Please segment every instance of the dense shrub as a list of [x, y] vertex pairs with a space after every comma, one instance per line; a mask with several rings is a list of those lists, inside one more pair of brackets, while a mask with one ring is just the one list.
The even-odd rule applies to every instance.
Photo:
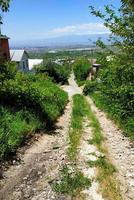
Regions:
[[86, 59], [78, 59], [78, 61], [77, 59], [73, 65], [73, 68], [76, 79], [78, 84], [80, 84], [80, 82], [85, 81], [87, 78], [89, 74], [91, 67], [91, 66], [90, 62]]
[[[110, 30], [111, 34], [110, 39], [113, 48], [106, 47], [100, 39], [96, 44], [104, 50], [99, 53], [103, 53], [105, 55], [99, 56], [99, 62], [103, 63], [103, 67], [100, 71], [99, 77], [102, 81], [99, 96], [96, 93], [97, 97], [96, 100], [99, 101], [100, 107], [104, 107], [108, 112], [120, 125], [125, 130], [125, 134], [129, 136], [134, 139], [134, 24], [133, 26], [134, 18], [134, 7], [131, 1], [125, 0], [121, 0], [120, 7], [116, 9], [113, 5], [106, 5], [102, 11], [96, 9], [92, 6], [90, 6], [90, 11], [92, 15], [94, 15], [104, 21], [104, 25]], [[106, 53], [109, 53], [108, 57], [106, 57]]]
[[27, 111], [22, 110], [17, 112], [8, 108], [7, 108], [0, 106], [0, 159], [1, 159], [6, 156], [7, 156], [7, 154], [15, 151], [17, 147], [21, 144], [25, 137], [28, 132], [33, 132], [38, 129], [41, 128], [42, 125], [38, 118], [34, 115]]
[[2, 84], [2, 82], [8, 79], [14, 79], [17, 72], [16, 64], [14, 62], [6, 63], [2, 63], [4, 62], [0, 63], [0, 84]]
[[39, 73], [45, 73], [49, 75], [47, 76], [50, 76], [54, 82], [55, 81], [57, 83], [65, 84], [68, 83], [68, 79], [70, 75], [71, 70], [70, 69], [69, 64], [65, 63], [61, 65], [57, 64], [56, 63], [51, 61], [46, 61], [48, 62], [44, 62], [44, 64], [36, 67], [36, 72]]
[[[100, 70], [98, 76], [101, 81], [99, 84], [99, 89], [96, 85], [96, 90], [94, 87], [94, 91], [98, 90], [98, 93], [94, 94], [93, 95], [95, 101], [98, 106], [108, 112], [111, 117], [123, 128], [124, 132], [124, 134], [128, 136], [133, 139], [134, 139], [134, 133], [133, 135], [134, 129], [134, 78], [133, 80], [134, 74], [134, 65], [130, 61], [124, 60], [124, 58], [121, 59], [121, 54], [119, 58], [115, 56], [110, 62], [105, 63], [105, 67], [104, 65]], [[83, 91], [87, 94], [91, 94], [90, 88], [88, 91], [88, 86], [86, 85]], [[103, 59], [103, 54], [102, 57]]]
[[85, 95], [91, 94], [96, 91], [97, 91], [98, 87], [98, 85], [97, 81], [87, 81], [84, 87], [83, 91]]
[[0, 159], [1, 159], [10, 153], [15, 151], [18, 146], [22, 143], [28, 133], [36, 130], [40, 128], [44, 128], [52, 125], [55, 121], [62, 113], [68, 100], [67, 93], [61, 89], [54, 83], [50, 79], [46, 74], [37, 74], [39, 75], [31, 74], [25, 74], [17, 72], [13, 63], [4, 64], [0, 65], [0, 125]]
[[7, 105], [14, 106], [20, 108], [26, 107], [28, 109], [33, 111], [38, 115], [45, 121], [52, 123], [57, 119], [63, 111], [68, 99], [66, 92], [63, 91], [57, 86], [49, 80], [41, 80], [33, 81], [26, 79], [22, 79], [20, 80], [16, 79], [14, 80], [10, 80], [6, 81], [0, 89], [0, 103], [3, 105]]

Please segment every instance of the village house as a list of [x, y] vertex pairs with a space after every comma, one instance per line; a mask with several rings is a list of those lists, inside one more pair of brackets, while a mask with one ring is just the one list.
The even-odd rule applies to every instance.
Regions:
[[29, 58], [28, 53], [24, 50], [16, 50], [12, 49], [11, 51], [10, 49], [10, 57], [11, 61], [12, 61], [16, 62], [17, 66], [17, 69], [20, 71], [27, 72], [29, 71], [29, 67], [28, 58]]
[[10, 60], [10, 56], [9, 45], [8, 40], [9, 38], [7, 36], [3, 35], [0, 34], [0, 59], [3, 60]]
[[29, 66], [28, 59], [29, 57], [26, 51], [24, 50], [13, 50], [15, 49], [11, 50], [9, 48], [9, 38], [7, 36], [3, 35], [0, 32], [0, 61], [12, 61], [16, 62], [17, 66], [17, 68], [19, 71], [28, 72], [29, 70]]
[[35, 71], [35, 69], [34, 68], [38, 65], [42, 65], [43, 63], [43, 59], [28, 59], [29, 66], [29, 70], [34, 73]]

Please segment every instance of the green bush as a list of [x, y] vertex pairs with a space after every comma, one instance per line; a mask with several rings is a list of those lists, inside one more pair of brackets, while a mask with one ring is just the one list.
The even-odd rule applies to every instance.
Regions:
[[62, 90], [57, 86], [49, 80], [42, 79], [35, 81], [30, 81], [26, 78], [24, 79], [25, 76], [23, 74], [23, 79], [18, 80], [18, 79], [6, 81], [0, 89], [0, 103], [3, 105], [9, 105], [20, 109], [25, 108], [26, 108], [35, 112], [40, 118], [49, 123], [53, 123], [60, 115], [63, 111], [68, 99], [67, 93]]
[[134, 124], [133, 126], [134, 121], [132, 120], [134, 117], [134, 78], [133, 80], [134, 74], [134, 65], [132, 60], [125, 59], [125, 55], [114, 56], [113, 55], [112, 60], [105, 62], [106, 59], [104, 53], [104, 56], [103, 53], [99, 55], [99, 61], [102, 66], [102, 67], [96, 77], [100, 79], [100, 83], [97, 85], [93, 82], [85, 85], [84, 92], [85, 94], [89, 94], [92, 95], [95, 101], [98, 106], [106, 111], [112, 119], [114, 119], [124, 131], [124, 134], [128, 136], [133, 139], [134, 137], [133, 133], [134, 131]]
[[91, 67], [91, 66], [90, 62], [86, 59], [77, 59], [73, 65], [73, 68], [76, 79], [78, 84], [80, 84], [80, 82], [85, 81], [87, 78], [89, 74]]
[[96, 91], [97, 91], [98, 85], [97, 81], [87, 81], [85, 86], [84, 87], [83, 91], [85, 95], [88, 95], [89, 93], [89, 95]]
[[28, 133], [36, 131], [38, 129], [48, 127], [53, 124], [56, 120], [62, 113], [68, 100], [68, 96], [66, 92], [65, 92], [52, 82], [49, 77], [45, 74], [37, 74], [39, 75], [32, 74], [28, 74], [20, 73], [16, 71], [12, 62], [10, 66], [9, 62], [8, 64], [1, 65], [0, 70], [0, 104], [0, 160], [12, 152], [15, 152], [17, 147], [22, 143]]
[[68, 83], [68, 79], [70, 75], [71, 69], [70, 71], [69, 64], [65, 63], [61, 65], [55, 63], [51, 61], [46, 61], [48, 62], [44, 62], [44, 64], [37, 67], [36, 68], [36, 72], [38, 73], [42, 73], [40, 74], [45, 73], [49, 75], [47, 76], [50, 76], [54, 82], [64, 84]]
[[0, 84], [4, 83], [2, 82], [8, 79], [14, 79], [17, 72], [16, 64], [13, 62], [8, 62], [6, 63], [0, 63]]
[[36, 116], [31, 113], [25, 110], [17, 111], [4, 107], [0, 106], [0, 160], [8, 155], [9, 153], [14, 152], [15, 152], [17, 147], [21, 144], [28, 133], [33, 132], [42, 127], [42, 124]]

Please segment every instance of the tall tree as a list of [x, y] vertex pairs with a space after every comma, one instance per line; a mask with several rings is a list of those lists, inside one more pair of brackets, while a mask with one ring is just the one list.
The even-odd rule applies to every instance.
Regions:
[[[109, 5], [105, 6], [104, 13], [97, 10], [92, 6], [90, 6], [90, 13], [100, 18], [104, 21], [104, 25], [111, 31], [111, 40], [114, 46], [117, 46], [116, 51], [109, 51], [110, 55], [112, 52], [113, 54], [112, 58], [109, 63], [106, 58], [107, 58], [107, 51], [104, 51], [106, 55], [102, 55], [100, 61], [103, 66], [99, 73], [99, 78], [101, 79], [100, 94], [103, 98], [102, 102], [104, 102], [105, 106], [109, 109], [110, 113], [118, 120], [119, 120], [124, 127], [126, 132], [134, 139], [133, 133], [134, 127], [134, 4], [134, 0], [121, 0], [121, 4], [120, 8], [116, 9], [113, 5]], [[101, 44], [102, 48], [106, 46], [101, 43], [103, 42], [98, 42], [99, 46]]]
[[0, 0], [0, 8], [2, 12], [7, 12], [9, 8], [10, 4], [10, 1], [12, 0]]

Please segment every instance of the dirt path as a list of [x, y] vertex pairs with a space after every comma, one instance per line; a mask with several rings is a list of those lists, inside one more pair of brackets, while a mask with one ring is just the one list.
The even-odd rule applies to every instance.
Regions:
[[34, 144], [24, 152], [24, 156], [22, 154], [21, 163], [12, 165], [4, 174], [4, 179], [2, 180], [0, 185], [3, 186], [0, 191], [0, 200], [23, 200], [27, 199], [34, 200], [52, 200], [69, 199], [69, 197], [55, 194], [52, 190], [51, 186], [50, 186], [53, 181], [58, 178], [59, 172], [62, 167], [67, 162], [65, 152], [66, 152], [69, 127], [70, 120], [72, 108], [71, 98], [74, 94], [78, 93], [82, 93], [82, 90], [79, 88], [74, 80], [74, 75], [72, 74], [69, 80], [69, 85], [61, 87], [68, 92], [70, 101], [67, 106], [63, 115], [59, 119], [56, 125], [56, 130], [51, 135], [46, 133], [39, 137], [38, 141], [34, 142]]
[[69, 103], [66, 108], [65, 113], [58, 121], [57, 126], [56, 133], [52, 133], [52, 135], [45, 134], [39, 138], [39, 140], [32, 145], [25, 153], [22, 160], [24, 163], [17, 166], [12, 166], [5, 174], [6, 179], [4, 181], [4, 186], [0, 193], [0, 199], [7, 200], [5, 199], [12, 200], [23, 200], [27, 199], [34, 200], [41, 199], [39, 200], [56, 199], [61, 199], [55, 194], [54, 194], [49, 183], [51, 183], [58, 175], [59, 170], [66, 161], [65, 150], [66, 152], [66, 139], [68, 131], [69, 124], [71, 112], [71, 103]]
[[125, 137], [119, 129], [111, 120], [107, 118], [106, 114], [98, 109], [90, 98], [87, 98], [90, 104], [92, 109], [96, 115], [100, 123], [103, 133], [106, 138], [106, 145], [110, 156], [114, 164], [118, 170], [119, 179], [121, 184], [120, 186], [121, 188], [123, 200], [134, 200], [134, 143], [131, 143], [128, 138]]
[[[21, 163], [15, 164], [8, 169], [4, 174], [4, 178], [1, 182], [2, 187], [0, 193], [0, 200], [66, 200], [70, 200], [71, 197], [63, 195], [59, 195], [52, 191], [51, 182], [52, 184], [54, 180], [58, 180], [59, 173], [63, 166], [68, 162], [66, 154], [66, 150], [68, 147], [68, 137], [70, 121], [72, 109], [72, 96], [75, 94], [82, 94], [82, 90], [77, 85], [74, 79], [74, 75], [72, 74], [69, 80], [69, 86], [62, 86], [63, 89], [68, 92], [70, 100], [65, 110], [65, 113], [59, 119], [56, 125], [56, 130], [51, 134], [44, 134], [26, 150], [22, 156]], [[103, 133], [106, 138], [106, 143], [108, 150], [113, 162], [118, 169], [119, 179], [122, 182], [121, 187], [124, 200], [134, 200], [134, 147], [130, 143], [127, 138], [122, 135], [120, 130], [108, 119], [105, 114], [97, 109], [90, 98], [87, 99], [90, 104], [92, 109], [96, 115], [101, 125]], [[88, 160], [94, 161], [98, 158], [100, 154], [94, 145], [88, 143], [88, 139], [92, 139], [92, 132], [88, 124], [89, 122], [86, 118], [83, 124], [83, 133], [79, 147], [78, 160], [77, 164], [79, 168], [83, 173], [88, 178], [92, 179], [92, 183], [91, 187], [86, 190], [82, 190], [81, 194], [84, 195], [84, 200], [103, 200], [103, 198], [99, 191], [99, 184], [96, 180], [96, 168], [90, 168], [87, 164]], [[76, 199], [79, 200], [79, 197]]]
[[[91, 186], [88, 186], [90, 187], [82, 191], [81, 192], [82, 198], [85, 200], [104, 200], [100, 192], [99, 191], [99, 184], [96, 179], [97, 172], [96, 168], [92, 168], [86, 163], [90, 160], [91, 161], [96, 161], [99, 157], [101, 154], [94, 145], [90, 144], [89, 143], [88, 141], [92, 139], [92, 129], [93, 128], [89, 127], [89, 121], [90, 120], [86, 119], [85, 120], [83, 123], [83, 135], [82, 135], [80, 144], [79, 149], [78, 158], [77, 156], [78, 163], [78, 167], [81, 172], [82, 172], [85, 177], [89, 178], [92, 182]], [[77, 199], [79, 199], [78, 196]]]

